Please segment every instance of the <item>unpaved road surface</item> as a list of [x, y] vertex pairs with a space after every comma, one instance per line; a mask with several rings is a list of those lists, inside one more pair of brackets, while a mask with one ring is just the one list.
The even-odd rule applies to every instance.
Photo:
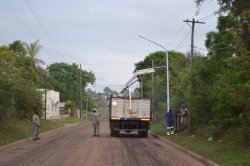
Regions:
[[123, 134], [119, 137], [110, 137], [108, 122], [103, 120], [101, 123], [100, 133], [101, 137], [92, 137], [92, 127], [90, 123], [87, 123], [58, 129], [52, 132], [42, 134], [40, 140], [33, 142], [31, 138], [0, 148], [0, 166], [13, 166], [17, 165], [26, 166], [98, 166], [145, 166], [149, 165], [156, 166], [194, 166], [207, 165], [195, 159], [173, 147], [163, 140], [155, 137], [149, 134], [149, 138], [140, 138], [133, 134], [127, 135]]

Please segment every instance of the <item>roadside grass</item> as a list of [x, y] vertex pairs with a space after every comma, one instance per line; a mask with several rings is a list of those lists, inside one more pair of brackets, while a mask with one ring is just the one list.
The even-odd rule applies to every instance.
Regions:
[[157, 134], [161, 135], [169, 140], [170, 140], [175, 143], [183, 146], [216, 162], [222, 165], [229, 166], [246, 166], [246, 165], [250, 166], [250, 147], [242, 146], [237, 146], [230, 143], [217, 141], [209, 141], [205, 138], [200, 137], [196, 136], [192, 136], [184, 132], [169, 136], [166, 136], [166, 131], [164, 131], [164, 127], [162, 125], [158, 124], [152, 124], [151, 126], [151, 130]]
[[[0, 133], [0, 146], [1, 146], [20, 140], [27, 138], [32, 137], [33, 128], [33, 124], [32, 121], [28, 120], [19, 120], [11, 119], [13, 120], [9, 120], [1, 124]], [[76, 118], [69, 117], [69, 118], [62, 119], [58, 120], [47, 120], [41, 119], [40, 122], [41, 127], [40, 128], [40, 133], [41, 133], [58, 128], [63, 126], [64, 124], [69, 123], [76, 123], [84, 121]]]

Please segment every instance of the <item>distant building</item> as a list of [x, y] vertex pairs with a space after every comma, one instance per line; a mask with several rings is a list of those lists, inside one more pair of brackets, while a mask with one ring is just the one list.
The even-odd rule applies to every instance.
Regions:
[[44, 105], [46, 100], [46, 118], [47, 119], [58, 119], [60, 116], [59, 105], [59, 101], [60, 97], [59, 96], [59, 92], [57, 92], [53, 90], [47, 90], [47, 92], [46, 99], [45, 98], [45, 90], [43, 89], [39, 89], [39, 91], [42, 91]]
[[59, 102], [59, 107], [60, 115], [63, 115], [68, 114], [68, 110], [67, 110], [64, 108], [65, 104], [65, 102]]

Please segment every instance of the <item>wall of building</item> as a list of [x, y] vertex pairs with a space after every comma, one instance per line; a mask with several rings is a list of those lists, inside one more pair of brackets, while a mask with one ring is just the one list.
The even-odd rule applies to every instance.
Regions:
[[[46, 101], [46, 119], [55, 119], [59, 118], [60, 114], [59, 107], [59, 101], [60, 97], [59, 96], [59, 92], [57, 92], [53, 90], [47, 90]], [[43, 100], [45, 104], [45, 93], [43, 93]], [[44, 92], [45, 92], [44, 88], [43, 91]]]

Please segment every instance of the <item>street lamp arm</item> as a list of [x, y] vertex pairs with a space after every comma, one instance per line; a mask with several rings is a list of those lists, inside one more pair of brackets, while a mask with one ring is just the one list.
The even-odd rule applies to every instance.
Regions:
[[138, 36], [154, 44], [159, 46], [160, 47], [167, 53], [166, 48], [163, 46], [151, 40], [144, 37], [140, 35]]
[[166, 49], [166, 48], [159, 44], [155, 42], [140, 35], [138, 36], [160, 47], [163, 49], [166, 55], [166, 69], [167, 83], [167, 113], [170, 109], [170, 104], [169, 89], [169, 66], [168, 57], [168, 53]]

